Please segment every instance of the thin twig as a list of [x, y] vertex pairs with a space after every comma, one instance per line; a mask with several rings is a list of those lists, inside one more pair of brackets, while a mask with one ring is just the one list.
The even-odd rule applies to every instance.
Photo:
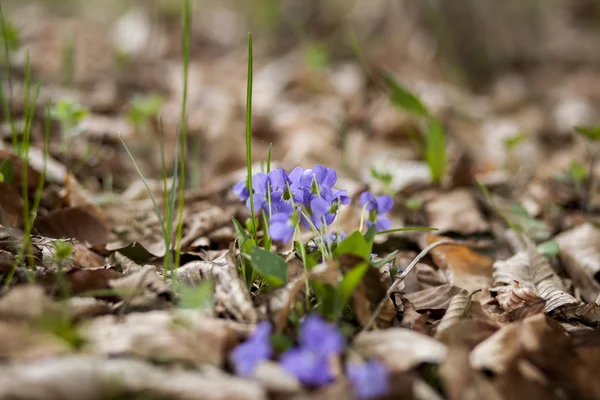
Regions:
[[452, 244], [459, 244], [455, 241], [450, 239], [443, 239], [429, 245], [422, 250], [413, 260], [403, 272], [398, 277], [392, 284], [388, 289], [384, 298], [380, 301], [368, 322], [366, 324], [361, 331], [365, 331], [369, 330], [374, 323], [381, 311], [386, 302], [389, 298], [400, 282], [402, 282], [404, 279], [412, 269], [421, 259], [427, 255], [429, 251], [436, 247], [441, 245]]

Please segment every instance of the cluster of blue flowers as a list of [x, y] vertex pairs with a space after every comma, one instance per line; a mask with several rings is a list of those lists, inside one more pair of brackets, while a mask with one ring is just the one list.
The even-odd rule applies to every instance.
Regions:
[[[300, 328], [297, 347], [288, 350], [280, 356], [280, 365], [305, 385], [316, 387], [332, 382], [335, 378], [332, 361], [343, 352], [346, 343], [344, 338], [333, 325], [328, 324], [323, 318], [317, 315], [313, 315], [305, 318]], [[271, 325], [265, 321], [258, 324], [256, 329], [249, 339], [235, 348], [230, 355], [230, 359], [238, 375], [245, 376], [250, 376], [255, 367], [261, 362], [270, 359], [274, 353], [270, 341]], [[389, 372], [383, 364], [375, 360], [360, 364], [348, 365], [347, 375], [352, 383], [359, 399], [369, 399], [385, 395], [389, 392]]]
[[[288, 174], [284, 169], [276, 169], [267, 174], [260, 172], [252, 175], [252, 197], [249, 191], [246, 180], [240, 181], [233, 187], [233, 191], [249, 208], [253, 205], [255, 213], [262, 209], [269, 217], [269, 234], [273, 240], [288, 242], [293, 236], [297, 226], [300, 222], [308, 229], [315, 229], [320, 232], [334, 221], [340, 206], [349, 204], [351, 200], [347, 195], [347, 191], [333, 188], [337, 181], [337, 172], [332, 168], [328, 168], [322, 165], [318, 165], [308, 169], [297, 167]], [[394, 202], [390, 196], [384, 195], [376, 198], [369, 192], [364, 192], [361, 196], [361, 204], [369, 213], [367, 226], [376, 225], [377, 230], [385, 230], [391, 228], [391, 221], [383, 215], [391, 210]]]

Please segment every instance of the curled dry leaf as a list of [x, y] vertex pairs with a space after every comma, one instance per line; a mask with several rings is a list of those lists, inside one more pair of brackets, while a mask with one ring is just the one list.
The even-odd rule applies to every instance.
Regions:
[[442, 333], [462, 318], [464, 318], [468, 315], [471, 301], [471, 296], [466, 290], [462, 290], [453, 296], [443, 317], [436, 329], [436, 337], [440, 337]]
[[145, 265], [141, 270], [133, 274], [110, 280], [108, 284], [124, 302], [126, 308], [135, 310], [163, 308], [167, 306], [172, 302], [174, 295], [172, 290], [161, 277], [157, 274], [155, 265]]
[[403, 297], [402, 302], [402, 319], [400, 327], [409, 329], [426, 334], [428, 334], [430, 330], [426, 324], [429, 317], [429, 313], [419, 314], [414, 306], [410, 301]]
[[518, 281], [520, 286], [533, 291], [546, 302], [545, 307], [545, 312], [548, 313], [556, 310], [564, 306], [581, 304], [581, 302], [566, 292], [562, 281], [552, 269], [549, 263], [535, 248], [531, 243], [529, 243], [527, 252], [519, 252], [509, 259], [504, 261], [498, 261], [494, 263], [494, 282], [496, 286], [493, 291], [503, 290], [500, 288], [505, 285], [512, 285], [514, 281]]
[[450, 192], [439, 194], [425, 204], [425, 211], [427, 214], [430, 226], [437, 228], [440, 234], [451, 232], [467, 235], [489, 231], [489, 225], [483, 218], [471, 193], [465, 189], [456, 189]]
[[130, 398], [134, 395], [139, 395], [145, 398], [169, 398], [185, 400], [262, 400], [266, 398], [265, 390], [256, 382], [250, 380], [232, 377], [224, 374], [202, 374], [198, 372], [178, 370], [167, 371], [140, 361], [128, 359], [101, 359], [89, 356], [70, 356], [58, 358], [52, 358], [32, 363], [3, 365], [0, 369], [0, 398], [38, 400], [102, 400], [115, 397]]
[[584, 301], [589, 302], [595, 302], [600, 294], [600, 230], [590, 223], [585, 223], [568, 231], [564, 232], [556, 237], [559, 244], [559, 257], [568, 274], [572, 279], [575, 286], [581, 290], [581, 295]]
[[[70, 208], [77, 208], [85, 210], [107, 227], [111, 226], [108, 221], [108, 217], [103, 209], [96, 205], [91, 196], [81, 185], [71, 173], [67, 173], [64, 183], [65, 187], [65, 192], [64, 201], [66, 206]], [[102, 242], [106, 244], [106, 241]]]
[[506, 311], [511, 313], [512, 315], [521, 319], [528, 316], [543, 312], [545, 307], [545, 301], [537, 295], [535, 291], [529, 288], [520, 286], [519, 281], [513, 281], [512, 285], [499, 288], [497, 292], [496, 299], [501, 307]]
[[108, 314], [112, 312], [113, 307], [110, 303], [91, 297], [71, 297], [68, 301], [68, 305], [70, 310], [70, 314], [72, 318], [77, 320], [87, 318]]
[[196, 212], [190, 212], [184, 219], [187, 229], [182, 239], [182, 249], [185, 250], [189, 248], [191, 244], [199, 238], [206, 235], [218, 228], [230, 223], [232, 218], [239, 207], [236, 205], [223, 208], [218, 206], [211, 206]]
[[179, 282], [191, 286], [195, 286], [204, 280], [208, 279], [214, 281], [214, 292], [213, 296], [215, 305], [215, 313], [228, 315], [241, 322], [254, 323], [257, 321], [257, 314], [250, 298], [250, 295], [245, 285], [239, 277], [233, 261], [228, 259], [228, 255], [225, 255], [213, 261], [194, 261], [186, 264], [178, 269], [176, 272]]
[[250, 327], [221, 319], [216, 319], [191, 310], [179, 310], [175, 314], [164, 311], [153, 311], [145, 313], [132, 313], [120, 318], [113, 316], [97, 317], [81, 327], [80, 331], [83, 337], [89, 341], [86, 348], [90, 352], [107, 356], [116, 356], [129, 355], [162, 362], [175, 361], [183, 361], [198, 365], [205, 364], [222, 365], [226, 353], [250, 331]]
[[[449, 282], [454, 285], [471, 292], [482, 290], [482, 292], [476, 294], [475, 299], [479, 300], [486, 295], [485, 290], [491, 285], [492, 281], [493, 262], [490, 258], [475, 252], [465, 245], [457, 244], [450, 245], [441, 245], [432, 249], [430, 254], [435, 263], [446, 276]], [[426, 233], [424, 247], [445, 238]]]
[[92, 245], [96, 245], [106, 243], [109, 239], [109, 232], [105, 224], [89, 211], [81, 207], [69, 207], [56, 210], [43, 217], [37, 218], [34, 225], [40, 234], [48, 237], [60, 239], [63, 238], [72, 238], [85, 243], [86, 242]]
[[0, 224], [14, 227], [21, 228], [23, 216], [23, 199], [17, 190], [6, 182], [0, 182]]
[[276, 289], [267, 294], [262, 304], [258, 309], [261, 314], [261, 318], [268, 318], [272, 320], [276, 331], [280, 332], [284, 330], [288, 323], [288, 317], [289, 313], [294, 306], [297, 295], [305, 288], [305, 279], [303, 276], [295, 279], [289, 282], [284, 286]]
[[439, 364], [443, 360], [447, 353], [447, 349], [445, 345], [423, 334], [403, 328], [392, 328], [384, 330], [378, 330], [360, 333], [354, 340], [354, 348], [360, 355], [366, 359], [373, 358], [378, 358], [392, 371], [399, 372], [403, 372], [423, 363]]

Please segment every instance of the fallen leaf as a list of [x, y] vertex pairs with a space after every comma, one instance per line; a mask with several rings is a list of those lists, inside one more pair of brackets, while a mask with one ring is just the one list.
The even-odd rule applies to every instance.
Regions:
[[463, 189], [456, 189], [450, 192], [440, 194], [436, 196], [431, 200], [425, 203], [425, 212], [427, 213], [429, 226], [436, 227], [438, 233], [442, 234], [451, 232], [463, 235], [470, 235], [489, 231], [489, 224], [484, 220], [470, 191]]
[[589, 223], [584, 224], [562, 233], [555, 238], [559, 244], [559, 257], [568, 274], [573, 280], [574, 285], [581, 291], [581, 295], [584, 301], [589, 302], [595, 302], [600, 296], [600, 250], [600, 231], [596, 227]]
[[0, 298], [0, 320], [5, 321], [27, 321], [31, 322], [39, 320], [42, 316], [57, 315], [60, 313], [60, 308], [48, 298], [44, 290], [41, 286], [30, 284], [14, 286]]
[[272, 361], [263, 361], [258, 364], [252, 373], [252, 378], [260, 383], [262, 387], [266, 389], [269, 393], [280, 396], [289, 396], [303, 391], [302, 386], [296, 377], [285, 371], [281, 365]]
[[17, 228], [22, 228], [23, 210], [23, 199], [17, 190], [12, 186], [4, 182], [0, 182], [0, 222], [5, 225]]
[[[470, 292], [474, 292], [478, 290], [482, 290], [482, 292], [475, 295], [475, 300], [481, 300], [486, 294], [484, 290], [491, 286], [492, 281], [493, 261], [489, 258], [473, 251], [468, 246], [459, 244], [454, 244], [450, 245], [441, 245], [432, 249], [430, 254], [435, 263], [445, 275], [450, 283]], [[424, 247], [438, 241], [444, 238], [426, 233]]]
[[410, 301], [403, 297], [402, 302], [402, 319], [399, 327], [410, 329], [420, 333], [429, 334], [430, 329], [427, 328], [426, 324], [429, 317], [429, 313], [427, 312], [423, 314], [418, 313], [414, 305]]
[[417, 311], [428, 310], [446, 310], [453, 296], [454, 296], [462, 290], [460, 287], [447, 284], [404, 295], [402, 296], [411, 302], [415, 307]]
[[228, 258], [228, 254], [212, 261], [195, 261], [188, 263], [176, 270], [177, 278], [180, 283], [190, 286], [196, 286], [204, 280], [209, 279], [214, 282], [214, 292], [215, 312], [219, 315], [228, 315], [239, 321], [250, 323], [255, 323], [257, 319], [256, 311], [253, 305], [247, 288], [238, 275], [237, 269]]
[[[123, 275], [111, 268], [92, 268], [88, 269], [74, 268], [66, 273], [66, 277], [70, 285], [70, 293], [77, 295], [80, 294], [98, 292], [107, 292], [111, 288], [110, 283], [111, 280], [120, 278]], [[61, 286], [61, 278], [55, 275], [53, 292], [64, 290]], [[106, 293], [97, 295], [100, 298], [106, 298], [114, 301], [119, 298], [114, 295]], [[56, 275], [61, 274], [61, 272], [57, 272]]]
[[115, 291], [116, 295], [120, 297], [124, 302], [123, 306], [127, 309], [139, 310], [163, 308], [171, 304], [174, 298], [173, 291], [160, 276], [156, 273], [156, 267], [152, 265], [145, 265], [141, 270], [133, 274], [109, 280], [107, 285]]
[[445, 345], [427, 336], [417, 332], [402, 328], [391, 328], [384, 330], [378, 330], [360, 333], [354, 340], [353, 345], [354, 350], [366, 359], [373, 358], [379, 358], [391, 371], [400, 372], [404, 372], [418, 365], [425, 363], [438, 364], [442, 362], [447, 353], [447, 349]]
[[34, 225], [40, 234], [48, 237], [60, 239], [63, 238], [72, 238], [85, 243], [86, 242], [92, 245], [102, 244], [107, 242], [109, 238], [109, 232], [105, 225], [96, 217], [84, 208], [78, 207], [70, 207], [56, 210], [43, 217], [37, 218]]
[[265, 390], [256, 382], [220, 373], [205, 374], [196, 371], [174, 370], [165, 370], [137, 360], [127, 359], [99, 359], [94, 356], [78, 355], [47, 359], [31, 363], [14, 363], [0, 367], [0, 397], [8, 399], [51, 400], [102, 400], [116, 396], [127, 398], [138, 395], [148, 398], [168, 398], [186, 400], [262, 400], [266, 398]]
[[453, 296], [443, 317], [436, 329], [436, 337], [440, 337], [442, 333], [453, 325], [459, 320], [468, 316], [469, 310], [471, 303], [471, 296], [466, 290], [462, 290]]
[[501, 286], [512, 285], [514, 281], [518, 281], [520, 286], [533, 291], [546, 302], [545, 307], [545, 312], [549, 313], [567, 305], [575, 305], [581, 302], [566, 292], [562, 281], [554, 272], [548, 262], [542, 255], [538, 253], [534, 246], [530, 242], [527, 252], [519, 252], [509, 259], [504, 261], [496, 261], [494, 264], [494, 282], [496, 286], [493, 290], [497, 292]]
[[128, 355], [161, 362], [188, 362], [194, 365], [210, 364], [221, 366], [228, 351], [251, 331], [251, 327], [224, 320], [212, 318], [192, 310], [179, 310], [175, 313], [164, 311], [154, 311], [143, 313], [130, 313], [121, 318], [110, 315], [96, 318], [83, 325], [80, 330], [81, 334], [87, 341], [85, 349], [92, 353], [107, 356], [121, 356]]
[[496, 299], [501, 307], [506, 311], [512, 314], [512, 318], [516, 317], [520, 319], [539, 313], [544, 312], [545, 305], [545, 301], [537, 295], [535, 291], [529, 288], [521, 287], [518, 281], [513, 281], [512, 286], [507, 286], [499, 288], [497, 292]]
[[71, 346], [65, 341], [51, 333], [41, 331], [37, 331], [34, 327], [26, 324], [19, 324], [0, 321], [0, 357], [5, 360], [31, 360], [64, 354], [72, 350]]

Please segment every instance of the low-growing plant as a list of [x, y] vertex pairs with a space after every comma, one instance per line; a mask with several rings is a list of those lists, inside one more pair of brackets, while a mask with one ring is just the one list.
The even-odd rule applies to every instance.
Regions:
[[74, 100], [65, 98], [56, 103], [51, 111], [51, 117], [59, 122], [61, 126], [61, 153], [66, 154], [72, 139], [83, 132], [83, 127], [81, 123], [88, 113], [87, 109]]

